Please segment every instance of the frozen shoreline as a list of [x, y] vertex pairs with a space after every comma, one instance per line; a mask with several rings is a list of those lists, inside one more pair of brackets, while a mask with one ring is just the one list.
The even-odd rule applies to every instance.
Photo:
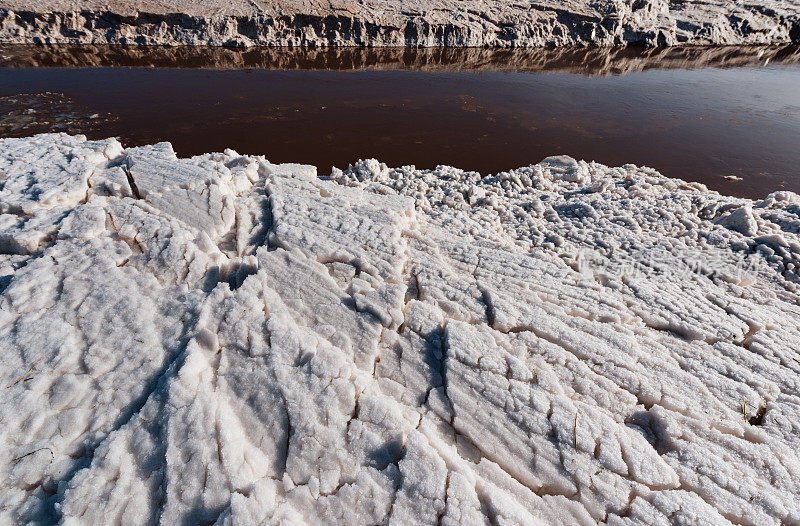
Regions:
[[528, 4], [510, 4], [502, 0], [467, 1], [449, 0], [410, 2], [396, 0], [284, 1], [277, 3], [244, 0], [195, 2], [185, 0], [147, 1], [122, 0], [81, 2], [81, 8], [62, 0], [7, 0], [0, 3], [0, 43], [62, 43], [235, 46], [334, 46], [507, 47], [636, 45], [659, 46], [690, 45], [767, 45], [800, 42], [800, 4], [796, 1], [758, 0], [732, 3], [724, 0], [675, 2], [664, 0], [602, 0], [597, 2], [544, 0]]
[[787, 524], [800, 521], [800, 359], [797, 271], [800, 265], [800, 195], [781, 191], [757, 201], [723, 196], [633, 165], [612, 168], [561, 157], [487, 178], [445, 166], [429, 171], [390, 169], [371, 159], [319, 179], [313, 166], [277, 164], [233, 151], [178, 160], [167, 143], [126, 150], [115, 140], [93, 141], [61, 134], [0, 140], [0, 341], [5, 400], [1, 406], [0, 515], [4, 521], [75, 519], [85, 522], [196, 522], [461, 523], [554, 523], [665, 524], [683, 521], [708, 524]]

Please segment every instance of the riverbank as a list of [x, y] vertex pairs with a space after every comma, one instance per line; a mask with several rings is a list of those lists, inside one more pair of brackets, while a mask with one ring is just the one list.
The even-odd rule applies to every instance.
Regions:
[[800, 196], [778, 191], [760, 200], [733, 199], [632, 164], [614, 168], [562, 157], [487, 177], [449, 167], [392, 169], [372, 159], [319, 177], [314, 166], [275, 163], [230, 151], [179, 160], [168, 143], [126, 150], [114, 139], [95, 141], [63, 135], [0, 140], [0, 284], [0, 337], [3, 386], [0, 508], [4, 521], [160, 522], [274, 522], [389, 523], [465, 522], [650, 524], [687, 521], [708, 524], [788, 524], [800, 521], [800, 428], [798, 273], [800, 266]]
[[263, 1], [195, 2], [176, 0], [149, 2], [122, 0], [81, 2], [80, 10], [73, 3], [60, 0], [6, 0], [0, 3], [0, 43], [56, 43], [237, 46], [322, 46], [509, 47], [641, 45], [648, 46], [701, 45], [768, 45], [800, 42], [800, 4], [796, 1], [759, 0], [733, 3], [724, 0], [673, 2], [665, 0], [604, 0], [597, 2], [544, 0], [523, 4], [495, 0], [475, 1], [440, 0], [408, 3], [395, 0], [284, 1], [277, 3]]

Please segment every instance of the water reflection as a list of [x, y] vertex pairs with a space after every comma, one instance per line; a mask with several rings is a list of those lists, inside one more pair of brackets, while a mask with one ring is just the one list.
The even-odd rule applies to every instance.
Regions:
[[68, 45], [48, 46], [26, 45], [1, 45], [0, 50], [0, 67], [149, 67], [172, 68], [316, 70], [388, 70], [403, 69], [433, 71], [463, 71], [555, 72], [594, 75], [617, 75], [654, 69], [673, 69], [728, 68], [774, 64], [792, 65], [800, 63], [800, 46], [766, 47], [687, 47], [653, 48], [622, 47], [604, 48], [544, 48], [522, 49], [460, 48], [275, 48], [167, 47], [145, 47], [110, 45]]

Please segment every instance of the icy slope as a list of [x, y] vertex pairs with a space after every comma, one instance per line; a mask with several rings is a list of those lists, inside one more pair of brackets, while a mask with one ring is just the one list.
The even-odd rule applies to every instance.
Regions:
[[442, 166], [435, 171], [393, 170], [370, 160], [320, 180], [311, 166], [278, 165], [232, 152], [178, 160], [168, 144], [125, 150], [114, 139], [94, 142], [61, 134], [0, 141], [0, 338], [2, 367], [0, 517], [1, 522], [146, 523], [517, 524], [797, 524], [800, 520], [800, 310], [796, 283], [800, 251], [800, 197], [781, 191], [757, 202], [721, 196], [631, 165], [617, 169], [560, 158], [488, 178]]

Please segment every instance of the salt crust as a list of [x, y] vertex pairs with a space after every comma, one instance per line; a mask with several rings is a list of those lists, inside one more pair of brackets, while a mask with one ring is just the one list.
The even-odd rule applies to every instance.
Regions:
[[124, 523], [541, 524], [797, 524], [800, 520], [800, 319], [797, 290], [800, 219], [798, 195], [779, 191], [758, 202], [728, 197], [632, 165], [616, 168], [561, 157], [490, 177], [442, 166], [433, 170], [391, 169], [371, 159], [321, 178], [311, 166], [272, 163], [231, 151], [178, 160], [168, 143], [125, 150], [116, 140], [88, 141], [82, 136], [44, 135], [0, 141], [0, 326], [3, 402], [0, 406], [0, 522]]

